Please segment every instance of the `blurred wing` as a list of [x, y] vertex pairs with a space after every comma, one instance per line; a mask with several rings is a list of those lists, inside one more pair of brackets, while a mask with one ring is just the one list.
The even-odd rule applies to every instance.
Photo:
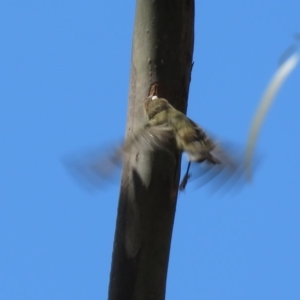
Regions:
[[170, 149], [172, 141], [174, 141], [174, 133], [171, 127], [166, 125], [158, 125], [154, 126], [148, 126], [138, 131], [134, 134], [128, 138], [124, 145], [123, 150], [125, 153], [130, 152], [133, 147], [137, 149], [154, 151], [159, 149], [168, 150]]
[[120, 145], [106, 149], [99, 149], [75, 158], [64, 160], [64, 164], [74, 179], [87, 189], [96, 188], [101, 187], [109, 181], [113, 180], [119, 168], [120, 170], [124, 156], [130, 154], [135, 149], [142, 150], [140, 151], [161, 149], [168, 150], [169, 144], [173, 137], [173, 132], [169, 126], [148, 126], [143, 129], [139, 130], [135, 133], [129, 136], [123, 145]]
[[243, 151], [234, 147], [227, 145], [220, 145], [216, 143], [211, 139], [208, 139], [213, 143], [214, 147], [210, 152], [213, 157], [221, 163], [216, 164], [206, 161], [199, 163], [193, 162], [191, 170], [189, 175], [190, 175], [191, 180], [197, 180], [197, 186], [200, 187], [212, 182], [213, 190], [216, 191], [222, 188], [230, 189], [241, 185], [246, 183], [245, 170], [243, 162]]
[[82, 186], [87, 190], [91, 190], [97, 188], [102, 187], [114, 178], [117, 172], [120, 168], [122, 164], [122, 145], [120, 146], [112, 147], [108, 149], [98, 149], [91, 152], [79, 155], [75, 157], [64, 159], [63, 163], [73, 178]]

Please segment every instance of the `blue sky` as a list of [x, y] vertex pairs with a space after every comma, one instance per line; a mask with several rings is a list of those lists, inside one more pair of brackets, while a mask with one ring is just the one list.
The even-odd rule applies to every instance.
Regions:
[[[0, 134], [2, 142], [0, 149], [0, 299], [10, 300], [29, 299], [106, 299], [119, 189], [117, 182], [95, 193], [88, 193], [73, 181], [61, 162], [63, 157], [119, 140], [124, 136], [129, 85], [131, 48], [135, 5], [134, 1], [48, 1], [2, 0], [0, 7], [0, 100]], [[252, 183], [233, 195], [211, 194], [208, 186], [197, 190], [191, 185], [179, 196], [170, 259], [166, 299], [204, 299], [209, 300], [234, 299], [299, 299], [300, 254], [300, 163], [297, 158], [300, 151], [299, 131], [300, 127], [299, 81], [300, 71], [299, 66], [288, 79], [269, 114], [259, 138], [258, 149], [263, 158]], [[280, 56], [293, 41], [293, 35], [300, 31], [300, 2], [289, 0], [267, 1], [247, 0], [243, 1], [197, 1], [196, 6], [194, 64], [188, 106], [188, 115], [215, 135], [243, 146], [246, 141], [251, 121], [263, 91], [277, 67]]]

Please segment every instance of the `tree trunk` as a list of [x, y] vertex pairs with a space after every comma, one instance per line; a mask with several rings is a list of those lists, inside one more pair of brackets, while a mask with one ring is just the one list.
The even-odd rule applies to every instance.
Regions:
[[[109, 300], [163, 300], [165, 295], [167, 272], [173, 224], [175, 213], [180, 173], [180, 156], [175, 157], [165, 152], [142, 152], [135, 148], [124, 161], [113, 253], [109, 290]], [[144, 109], [144, 100], [149, 95], [155, 95], [166, 98], [171, 104], [181, 111], [186, 112], [188, 94], [192, 65], [194, 30], [194, 0], [137, 0], [134, 32], [131, 73], [130, 95], [128, 112], [127, 135], [143, 126], [147, 121]]]

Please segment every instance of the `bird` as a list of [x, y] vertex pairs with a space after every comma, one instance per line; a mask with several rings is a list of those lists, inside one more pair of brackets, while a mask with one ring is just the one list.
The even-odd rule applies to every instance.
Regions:
[[79, 169], [87, 174], [91, 178], [109, 178], [116, 166], [120, 166], [123, 159], [126, 154], [131, 153], [133, 149], [152, 151], [159, 150], [164, 150], [173, 153], [175, 152], [181, 154], [186, 152], [188, 159], [188, 165], [184, 176], [178, 187], [180, 191], [184, 190], [191, 175], [189, 172], [192, 163], [205, 165], [206, 169], [205, 173], [209, 171], [214, 167], [213, 177], [225, 170], [229, 171], [226, 176], [230, 177], [238, 169], [240, 164], [237, 162], [212, 138], [195, 122], [171, 105], [167, 99], [154, 96], [149, 96], [144, 101], [144, 107], [148, 119], [144, 126], [128, 135], [124, 143], [117, 147], [106, 157], [99, 159], [89, 159], [89, 163], [85, 163], [81, 164]]

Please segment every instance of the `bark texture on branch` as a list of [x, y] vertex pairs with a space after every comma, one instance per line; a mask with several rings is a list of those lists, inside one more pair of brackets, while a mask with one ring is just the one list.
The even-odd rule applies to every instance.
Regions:
[[[166, 281], [171, 240], [176, 204], [180, 171], [180, 157], [175, 157], [165, 152], [139, 152], [139, 148], [134, 150], [124, 162], [114, 245], [109, 290], [109, 300], [145, 300], [150, 299], [163, 300], [165, 296]], [[186, 113], [189, 85], [191, 76], [194, 33], [194, 0], [137, 0], [136, 5], [131, 71], [130, 94], [126, 136], [142, 127], [146, 122], [146, 116], [144, 110], [144, 99], [149, 95], [154, 94], [167, 99], [173, 106]]]

